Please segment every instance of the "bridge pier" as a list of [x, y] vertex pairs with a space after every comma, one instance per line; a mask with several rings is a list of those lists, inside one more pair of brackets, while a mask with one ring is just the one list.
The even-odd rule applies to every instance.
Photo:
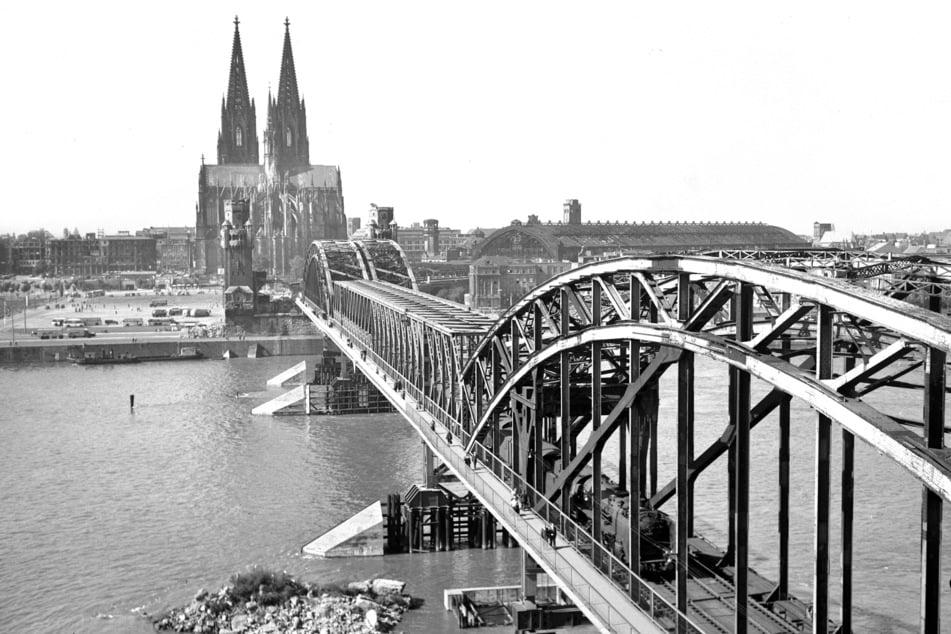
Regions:
[[521, 574], [521, 587], [522, 600], [532, 602], [536, 601], [537, 594], [539, 585], [537, 577], [545, 572], [525, 550], [522, 551]]
[[424, 442], [422, 442], [423, 458], [423, 475], [426, 488], [432, 488], [436, 487], [435, 461], [432, 449]]

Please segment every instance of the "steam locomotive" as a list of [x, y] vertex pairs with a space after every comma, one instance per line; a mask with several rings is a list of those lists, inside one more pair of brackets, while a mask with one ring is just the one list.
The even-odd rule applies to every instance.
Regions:
[[[669, 578], [673, 576], [675, 563], [672, 553], [672, 541], [675, 535], [673, 518], [663, 512], [649, 507], [643, 499], [638, 508], [640, 551], [640, 572], [644, 577]], [[601, 541], [620, 559], [626, 562], [629, 549], [631, 512], [629, 492], [619, 488], [608, 477], [602, 476], [602, 498], [598, 515], [601, 522]], [[581, 525], [591, 528], [592, 520], [592, 496], [588, 482], [591, 476], [582, 476], [576, 486], [571, 498], [572, 517]]]
[[[645, 500], [641, 500], [638, 510], [640, 545], [640, 574], [648, 578], [672, 578], [675, 568], [675, 562], [672, 555], [674, 534], [674, 520], [664, 512], [649, 507]], [[630, 494], [606, 476], [601, 475], [601, 502], [599, 512], [602, 542], [622, 561], [627, 562], [630, 538]], [[575, 481], [570, 501], [572, 519], [580, 525], [590, 530], [592, 526], [591, 468], [584, 468]], [[543, 457], [546, 467], [546, 487], [553, 487], [559, 468], [559, 453], [557, 445], [545, 442]], [[510, 460], [512, 448], [511, 437], [505, 437], [501, 443], [500, 453], [504, 460]]]

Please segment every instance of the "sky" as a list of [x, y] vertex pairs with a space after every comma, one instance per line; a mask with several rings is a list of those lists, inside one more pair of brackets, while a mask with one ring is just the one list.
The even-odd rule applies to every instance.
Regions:
[[442, 226], [463, 229], [502, 227], [531, 214], [557, 222], [565, 199], [580, 199], [585, 221], [761, 221], [811, 235], [813, 221], [832, 222], [843, 232], [933, 231], [951, 228], [951, 28], [951, 10], [939, 3], [825, 3], [443, 2], [165, 2], [161, 4], [52, 1], [38, 5], [8, 1], [0, 6], [0, 115], [6, 124], [0, 162], [6, 186], [0, 234], [36, 229], [116, 232], [152, 226], [193, 225], [200, 162], [215, 163], [221, 100], [227, 88], [234, 17], [238, 15], [250, 93], [257, 105], [259, 139], [265, 128], [267, 91], [278, 84], [285, 17], [289, 19], [299, 89], [307, 104], [311, 163], [341, 166], [347, 215], [365, 217], [370, 204], [393, 206], [400, 225], [437, 217]]

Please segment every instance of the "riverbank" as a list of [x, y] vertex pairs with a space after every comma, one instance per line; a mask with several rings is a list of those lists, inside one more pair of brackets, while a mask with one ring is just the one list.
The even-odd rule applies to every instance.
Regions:
[[224, 634], [279, 632], [314, 633], [331, 632], [388, 632], [396, 626], [405, 612], [419, 604], [411, 596], [403, 593], [405, 582], [387, 579], [375, 579], [351, 583], [344, 587], [333, 585], [320, 586], [299, 581], [284, 573], [274, 573], [257, 568], [248, 572], [233, 576], [229, 584], [214, 594], [200, 589], [190, 604], [153, 618], [153, 623], [159, 631], [198, 632]]
[[178, 355], [181, 347], [194, 347], [208, 359], [222, 359], [227, 351], [233, 357], [257, 357], [303, 355], [320, 355], [324, 348], [324, 338], [317, 336], [298, 335], [294, 336], [250, 336], [242, 338], [222, 338], [147, 340], [139, 340], [134, 343], [113, 341], [97, 342], [97, 338], [81, 339], [45, 340], [41, 343], [32, 340], [30, 345], [0, 345], [0, 364], [33, 363], [69, 363], [70, 358], [82, 357], [85, 352], [99, 354], [103, 352], [117, 356], [128, 355], [140, 357]]

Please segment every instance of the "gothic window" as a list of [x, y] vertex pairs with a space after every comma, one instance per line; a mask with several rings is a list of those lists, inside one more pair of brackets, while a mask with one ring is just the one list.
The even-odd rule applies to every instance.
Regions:
[[237, 147], [242, 147], [243, 143], [243, 139], [242, 128], [238, 125], [235, 130], [235, 143]]
[[293, 145], [293, 137], [291, 128], [288, 126], [286, 129], [286, 146], [288, 147], [292, 147]]

